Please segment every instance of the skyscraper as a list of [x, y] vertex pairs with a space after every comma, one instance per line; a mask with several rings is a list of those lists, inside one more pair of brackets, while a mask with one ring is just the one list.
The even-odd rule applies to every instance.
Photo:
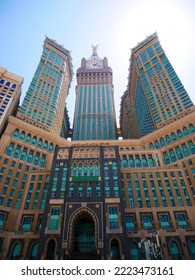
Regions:
[[64, 114], [65, 104], [66, 99], [72, 78], [72, 66], [70, 52], [60, 45], [54, 40], [50, 39], [46, 37], [43, 48], [43, 52], [38, 66], [28, 90], [18, 113], [18, 117], [36, 126], [59, 135], [60, 135], [62, 127], [62, 123], [64, 118]]
[[15, 74], [2, 67], [0, 67], [0, 138], [8, 122], [8, 117], [11, 115], [15, 115], [17, 111], [21, 94], [21, 89], [23, 81], [22, 77]]
[[[187, 112], [189, 112], [193, 105], [190, 98], [162, 48], [158, 38], [157, 33], [153, 33], [131, 50], [130, 66], [129, 81], [128, 88], [123, 97], [121, 103], [121, 113], [120, 122], [122, 134], [124, 138], [138, 138], [148, 134], [155, 130], [159, 129], [181, 117]], [[130, 129], [126, 129], [127, 126]]]
[[[76, 90], [77, 96], [75, 110], [73, 133], [73, 141], [65, 140], [70, 124], [63, 122], [61, 136], [55, 131], [36, 123], [29, 123], [29, 118], [20, 119], [11, 115], [0, 143], [0, 259], [163, 259], [195, 259], [195, 142], [194, 138], [195, 128], [195, 109], [181, 83], [167, 60], [157, 38], [157, 34], [153, 34], [132, 50], [130, 71], [127, 89], [121, 100], [121, 129], [123, 137], [128, 139], [116, 139], [115, 119], [112, 86], [112, 73], [107, 64], [107, 59], [101, 59], [97, 54], [97, 47], [93, 47], [92, 56], [88, 59], [83, 59], [77, 73], [78, 84]], [[38, 96], [42, 94], [42, 87], [33, 92], [32, 101], [38, 102]], [[160, 119], [155, 115], [154, 104], [158, 104]], [[112, 135], [109, 126], [109, 117], [114, 127]], [[63, 114], [68, 121], [68, 115], [65, 107]], [[45, 93], [45, 102], [51, 97]], [[43, 78], [51, 79], [50, 75]], [[169, 92], [169, 96], [163, 89]], [[54, 84], [58, 82], [54, 79]]]
[[77, 78], [76, 99], [74, 119], [73, 130], [73, 140], [89, 140], [112, 139], [117, 139], [117, 133], [115, 111], [114, 102], [112, 78], [112, 69], [108, 66], [108, 62], [106, 56], [102, 59], [98, 56], [97, 51], [97, 46], [92, 46], [92, 55], [87, 59], [83, 58], [81, 63], [81, 67], [77, 71]]

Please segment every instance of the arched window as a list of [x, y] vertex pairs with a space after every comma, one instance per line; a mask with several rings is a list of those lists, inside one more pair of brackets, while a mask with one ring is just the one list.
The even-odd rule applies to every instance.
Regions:
[[169, 136], [167, 134], [165, 138], [167, 144], [171, 143], [171, 140]]
[[137, 156], [136, 154], [135, 164], [136, 162], [136, 167], [142, 167], [141, 161], [138, 154]]
[[160, 142], [161, 146], [164, 146], [165, 144], [164, 138], [160, 138]]
[[11, 142], [6, 151], [6, 155], [12, 156], [14, 148], [14, 143]]
[[139, 254], [139, 250], [138, 246], [136, 242], [132, 242], [130, 248], [130, 258], [133, 260], [139, 260], [140, 258]]
[[178, 260], [182, 259], [181, 256], [178, 245], [175, 241], [171, 241], [170, 244], [170, 250], [171, 256], [173, 260]]
[[32, 140], [32, 144], [35, 145], [36, 145], [37, 141], [37, 137], [35, 135]]
[[160, 145], [158, 141], [156, 139], [155, 141], [155, 148], [160, 148]]
[[149, 145], [150, 149], [154, 149], [154, 147], [153, 143], [150, 143]]
[[180, 147], [176, 146], [178, 147], [175, 147], [177, 159], [182, 159], [183, 157], [182, 151], [181, 151]]
[[169, 150], [171, 161], [173, 162], [177, 161], [176, 155], [175, 154], [172, 148], [171, 150]]
[[177, 134], [178, 138], [182, 138], [183, 136], [183, 132], [182, 134], [181, 130], [177, 130]]
[[16, 88], [16, 84], [13, 84], [12, 87], [14, 90]]
[[170, 159], [167, 153], [168, 152], [163, 152], [164, 159], [164, 163], [167, 164], [171, 163], [170, 162]]
[[86, 162], [84, 165], [84, 176], [87, 176], [88, 174], [88, 168]]
[[53, 151], [53, 144], [51, 142], [48, 149], [49, 151]]
[[99, 176], [100, 174], [99, 170], [99, 166], [97, 162], [95, 165], [95, 176]]
[[190, 150], [192, 154], [195, 154], [195, 146], [193, 142], [191, 141], [188, 142]]
[[17, 129], [16, 128], [12, 135], [13, 137], [18, 138], [19, 134], [19, 130]]
[[190, 247], [191, 255], [192, 257], [191, 256], [192, 260], [195, 260], [195, 240], [191, 240], [190, 243]]
[[21, 150], [21, 146], [19, 145], [17, 145], [16, 149], [14, 151], [13, 157], [15, 158], [19, 158]]
[[194, 132], [195, 132], [195, 128], [192, 123], [191, 125], [190, 123], [189, 128], [189, 129], [191, 133]]
[[40, 138], [37, 143], [38, 147], [42, 147], [42, 139]]
[[79, 163], [78, 172], [78, 176], [82, 176], [82, 165], [83, 164]]
[[46, 149], [48, 148], [48, 141], [46, 140], [43, 145], [43, 148]]
[[31, 135], [29, 133], [26, 137], [26, 142], [29, 142], [27, 143], [31, 142]]
[[189, 156], [190, 154], [190, 152], [188, 148], [185, 143], [183, 144], [182, 145], [182, 150], [185, 157]]
[[20, 159], [25, 161], [26, 160], [27, 152], [27, 148], [24, 147], [20, 157]]
[[44, 168], [46, 164], [46, 156], [44, 155], [43, 154], [40, 160], [39, 165], [39, 166]]
[[155, 163], [153, 159], [152, 155], [148, 155], [148, 162], [150, 167], [156, 166], [155, 165]]
[[173, 141], [177, 140], [177, 137], [173, 131], [171, 134], [171, 137], [172, 141]]
[[143, 167], [148, 167], [148, 162], [145, 155], [143, 155], [142, 158], [142, 163]]
[[185, 136], [189, 134], [189, 130], [185, 127], [183, 129], [183, 133]]
[[127, 168], [128, 166], [128, 164], [126, 156], [123, 156], [122, 161], [122, 168]]
[[13, 246], [10, 258], [11, 260], [15, 260], [20, 259], [21, 251], [21, 245], [19, 242], [17, 243]]
[[39, 159], [40, 153], [37, 152], [34, 158], [33, 164], [34, 163], [36, 165], [40, 164], [39, 163]]
[[4, 80], [2, 78], [0, 81], [0, 84], [4, 84]]
[[72, 176], [76, 176], [77, 174], [77, 170], [76, 163], [74, 163], [72, 170], [71, 174], [72, 172]]
[[36, 260], [37, 259], [38, 247], [38, 243], [35, 243], [32, 247], [30, 258], [30, 260]]
[[6, 82], [6, 86], [10, 86], [10, 82]]
[[20, 139], [23, 140], [25, 139], [25, 133], [26, 132], [22, 131], [19, 136]]
[[130, 155], [129, 160], [129, 164], [131, 168], [135, 167], [135, 163], [132, 155], [131, 157]]
[[33, 151], [31, 149], [28, 155], [27, 160], [28, 163], [32, 163], [33, 161]]

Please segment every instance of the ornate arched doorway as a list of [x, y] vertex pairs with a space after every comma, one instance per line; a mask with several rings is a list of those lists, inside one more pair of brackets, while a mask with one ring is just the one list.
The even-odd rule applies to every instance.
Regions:
[[56, 243], [54, 239], [50, 239], [48, 242], [47, 247], [46, 256], [46, 260], [54, 260], [55, 258]]
[[119, 260], [120, 258], [120, 253], [119, 242], [115, 237], [113, 240], [112, 238], [111, 245], [111, 259], [115, 260]]
[[96, 259], [98, 258], [97, 251], [97, 224], [96, 219], [94, 214], [93, 214], [89, 211], [79, 210], [73, 217], [71, 223], [71, 228], [70, 233], [71, 243], [71, 258], [79, 260], [80, 259]]

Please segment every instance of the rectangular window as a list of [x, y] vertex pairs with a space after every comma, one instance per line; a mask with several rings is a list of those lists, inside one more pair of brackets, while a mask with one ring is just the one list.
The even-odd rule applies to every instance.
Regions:
[[176, 213], [176, 217], [178, 224], [178, 226], [181, 228], [185, 228], [183, 229], [188, 228], [188, 225], [185, 213]]
[[24, 232], [29, 232], [31, 230], [32, 218], [33, 217], [24, 217], [23, 220], [21, 231]]
[[135, 230], [135, 218], [132, 214], [131, 216], [126, 216], [126, 227], [127, 231], [131, 231]]
[[159, 218], [161, 227], [163, 229], [170, 229], [171, 225], [170, 227], [169, 217], [168, 214], [159, 214]]
[[119, 228], [118, 221], [118, 212], [117, 207], [109, 207], [109, 225], [110, 229], [117, 229]]
[[143, 228], [147, 230], [150, 229], [152, 229], [153, 228], [152, 223], [152, 219], [151, 215], [147, 214], [143, 214], [145, 215], [142, 215]]
[[56, 230], [58, 229], [60, 214], [60, 208], [58, 207], [54, 207], [51, 209], [51, 213], [49, 226], [49, 230]]

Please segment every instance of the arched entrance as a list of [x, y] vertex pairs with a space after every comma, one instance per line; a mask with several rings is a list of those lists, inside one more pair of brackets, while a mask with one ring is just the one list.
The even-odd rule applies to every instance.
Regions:
[[139, 260], [140, 258], [139, 254], [139, 250], [138, 246], [136, 242], [132, 242], [130, 248], [130, 258], [133, 260]]
[[56, 244], [54, 239], [53, 239], [49, 240], [49, 241], [47, 245], [46, 260], [54, 260], [55, 258], [55, 248]]
[[120, 255], [119, 242], [115, 237], [113, 240], [112, 238], [111, 245], [111, 256], [112, 260], [118, 260], [120, 259]]
[[82, 211], [78, 213], [73, 217], [72, 227], [72, 231], [71, 254], [71, 259], [81, 260], [84, 259], [86, 260], [91, 259], [98, 259], [97, 250], [96, 226], [95, 225], [94, 217], [91, 215], [86, 211]]
[[171, 241], [170, 244], [170, 248], [172, 260], [180, 260], [182, 259], [181, 256], [178, 245], [175, 241]]

